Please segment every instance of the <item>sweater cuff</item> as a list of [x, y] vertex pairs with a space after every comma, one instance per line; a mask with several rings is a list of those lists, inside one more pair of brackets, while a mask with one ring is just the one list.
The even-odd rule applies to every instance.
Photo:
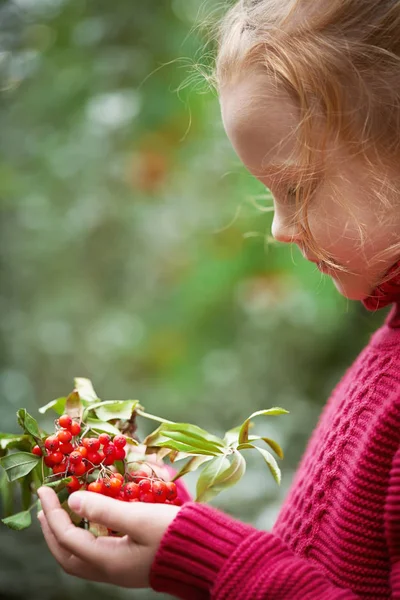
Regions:
[[151, 568], [150, 577], [150, 585], [155, 591], [168, 593], [185, 600], [208, 600], [218, 574], [224, 563], [243, 541], [247, 537], [257, 532], [254, 528], [230, 517], [218, 510], [204, 504], [191, 502], [185, 504], [170, 525], [163, 537]]

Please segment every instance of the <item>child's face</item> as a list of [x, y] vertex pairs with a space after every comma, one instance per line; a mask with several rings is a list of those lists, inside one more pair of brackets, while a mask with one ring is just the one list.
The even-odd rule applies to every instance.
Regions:
[[[381, 203], [371, 192], [371, 180], [369, 171], [360, 159], [349, 157], [341, 147], [331, 151], [328, 164], [324, 166], [323, 176], [317, 186], [308, 211], [309, 226], [317, 247], [327, 252], [334, 262], [348, 269], [347, 273], [319, 264], [318, 268], [330, 276], [338, 290], [346, 297], [357, 300], [365, 298], [373, 289], [397, 257], [392, 257], [378, 263], [375, 257], [391, 245], [399, 241], [400, 223], [396, 202], [392, 203], [393, 209], [382, 209]], [[304, 231], [295, 217], [296, 202], [292, 191], [299, 180], [299, 172], [294, 163], [293, 155], [299, 118], [296, 106], [284, 92], [278, 92], [263, 73], [251, 73], [238, 80], [223, 87], [220, 94], [223, 121], [228, 136], [239, 157], [250, 172], [270, 190], [273, 196], [275, 212], [272, 227], [272, 235], [278, 241], [297, 244], [305, 258], [318, 263], [308, 247]], [[280, 165], [292, 162], [291, 172], [283, 177], [276, 173]], [[360, 226], [365, 236], [361, 240]]]

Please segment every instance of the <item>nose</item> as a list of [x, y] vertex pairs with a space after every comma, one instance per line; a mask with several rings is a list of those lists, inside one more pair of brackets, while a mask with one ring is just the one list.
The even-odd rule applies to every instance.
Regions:
[[274, 239], [280, 242], [287, 243], [295, 243], [299, 241], [302, 235], [301, 227], [297, 224], [287, 218], [283, 218], [275, 212], [271, 228], [271, 233]]

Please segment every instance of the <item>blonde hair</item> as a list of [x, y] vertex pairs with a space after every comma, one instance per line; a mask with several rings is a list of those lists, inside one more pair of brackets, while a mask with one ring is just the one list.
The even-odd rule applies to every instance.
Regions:
[[[217, 54], [213, 80], [217, 90], [244, 71], [261, 67], [279, 85], [283, 87], [299, 107], [301, 119], [296, 161], [304, 166], [304, 175], [298, 186], [296, 197], [298, 210], [311, 250], [322, 260], [337, 267], [328, 255], [315, 246], [307, 220], [307, 212], [316, 180], [322, 170], [321, 166], [329, 141], [344, 143], [349, 153], [364, 159], [370, 171], [374, 195], [387, 207], [391, 197], [400, 192], [394, 173], [399, 173], [400, 157], [400, 0], [240, 0], [227, 13], [219, 24], [217, 39]], [[400, 242], [382, 252], [381, 260], [400, 252]], [[364, 240], [363, 226], [359, 223], [360, 243]]]

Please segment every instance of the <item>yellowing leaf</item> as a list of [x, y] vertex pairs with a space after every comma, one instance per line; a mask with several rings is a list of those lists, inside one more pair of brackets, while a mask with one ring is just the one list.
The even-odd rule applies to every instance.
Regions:
[[81, 423], [83, 411], [83, 406], [78, 391], [75, 389], [68, 395], [65, 406], [65, 411], [71, 418], [76, 419]]
[[96, 402], [100, 400], [95, 392], [91, 381], [86, 378], [78, 377], [74, 379], [74, 386], [79, 395], [80, 399], [85, 402], [89, 403]]
[[107, 421], [115, 419], [125, 420], [130, 419], [135, 409], [139, 402], [136, 400], [127, 400], [125, 401], [107, 401], [100, 403], [88, 407], [89, 410], [93, 410], [99, 419], [103, 421]]
[[270, 470], [276, 482], [280, 485], [281, 481], [281, 472], [279, 467], [275, 459], [271, 453], [264, 449], [249, 443], [238, 445], [237, 450], [250, 449], [255, 449], [261, 454]]
[[269, 438], [256, 436], [249, 436], [249, 439], [248, 437], [249, 442], [258, 441], [263, 441], [266, 443], [275, 451], [279, 458], [283, 459], [284, 458], [284, 454], [282, 449], [280, 445], [275, 441]]
[[248, 439], [248, 436], [251, 419], [257, 416], [276, 416], [289, 413], [290, 412], [279, 407], [273, 407], [273, 408], [257, 411], [251, 414], [249, 418], [245, 420], [241, 427], [239, 434], [238, 440], [239, 444], [247, 443]]

